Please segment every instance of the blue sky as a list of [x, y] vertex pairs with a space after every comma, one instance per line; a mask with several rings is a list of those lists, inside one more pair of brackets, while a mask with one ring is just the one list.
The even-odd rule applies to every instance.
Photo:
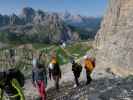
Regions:
[[19, 14], [22, 8], [27, 7], [31, 7], [35, 9], [41, 9], [45, 11], [56, 12], [62, 12], [66, 11], [70, 12], [74, 14], [79, 14], [87, 16], [102, 16], [104, 13], [107, 6], [107, 1], [109, 0], [0, 0], [0, 13], [5, 14], [10, 14], [15, 13]]

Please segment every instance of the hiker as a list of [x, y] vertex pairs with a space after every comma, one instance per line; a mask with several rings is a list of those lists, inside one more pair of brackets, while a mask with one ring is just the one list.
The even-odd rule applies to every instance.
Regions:
[[86, 70], [86, 74], [87, 80], [86, 85], [90, 84], [91, 80], [92, 82], [91, 74], [93, 70], [95, 67], [95, 59], [93, 59], [89, 56], [88, 55], [84, 56], [84, 66]]
[[41, 100], [46, 100], [46, 90], [45, 89], [47, 85], [47, 78], [46, 67], [43, 60], [42, 59], [43, 56], [42, 53], [40, 53], [39, 58], [37, 60], [37, 64], [34, 68], [33, 66], [32, 72], [32, 76], [33, 86], [35, 86], [38, 90], [40, 97]]
[[7, 71], [0, 72], [0, 100], [3, 100], [4, 98], [3, 93], [4, 95], [4, 91], [6, 93], [9, 99], [10, 100], [25, 100], [24, 93], [22, 92], [22, 88], [24, 85], [24, 76], [18, 69], [14, 68], [13, 68], [11, 69], [10, 69]]
[[82, 70], [82, 68], [81, 64], [80, 64], [76, 62], [75, 62], [74, 58], [71, 62], [72, 64], [72, 69], [74, 76], [76, 85], [75, 83], [74, 88], [79, 86], [79, 80], [80, 74]]
[[55, 86], [57, 91], [59, 91], [59, 81], [61, 78], [61, 70], [58, 62], [55, 54], [53, 54], [51, 58], [51, 60], [49, 66], [49, 77], [51, 81], [51, 76], [55, 82]]

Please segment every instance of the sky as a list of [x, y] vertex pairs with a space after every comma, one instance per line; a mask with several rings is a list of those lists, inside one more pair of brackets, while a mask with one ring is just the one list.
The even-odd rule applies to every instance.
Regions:
[[108, 0], [0, 0], [0, 14], [8, 14], [8, 15], [13, 13], [20, 14], [22, 8], [27, 7], [31, 7], [37, 10], [40, 9], [44, 11], [55, 12], [63, 12], [67, 11], [73, 14], [78, 14], [86, 16], [103, 16], [104, 12], [106, 11], [107, 3]]

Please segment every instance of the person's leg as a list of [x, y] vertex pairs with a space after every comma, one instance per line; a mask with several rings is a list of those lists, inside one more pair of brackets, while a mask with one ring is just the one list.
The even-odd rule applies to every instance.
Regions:
[[55, 85], [57, 90], [59, 90], [59, 78], [58, 74], [55, 78]]
[[46, 94], [44, 81], [41, 81], [41, 94], [42, 100], [46, 100]]
[[41, 96], [41, 82], [39, 81], [37, 81], [37, 87], [39, 95], [40, 98]]
[[79, 82], [78, 77], [76, 74], [74, 74], [75, 80], [76, 85], [79, 86]]
[[54, 83], [55, 89], [56, 87], [56, 76], [53, 76]]
[[86, 74], [87, 80], [86, 85], [91, 84], [89, 83], [93, 80], [92, 79], [90, 75], [91, 73], [90, 72], [86, 70]]

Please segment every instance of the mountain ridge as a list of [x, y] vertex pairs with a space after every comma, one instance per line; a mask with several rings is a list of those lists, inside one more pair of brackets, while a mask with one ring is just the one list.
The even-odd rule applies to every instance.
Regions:
[[[0, 32], [5, 33], [7, 33], [6, 36], [10, 37], [11, 34], [16, 34], [13, 37], [21, 38], [19, 37], [26, 38], [25, 41], [28, 40], [36, 40], [33, 42], [58, 42], [63, 40], [64, 41], [76, 41], [81, 39], [80, 35], [81, 35], [82, 32], [82, 35], [86, 34], [85, 35], [84, 37], [90, 38], [94, 38], [96, 32], [99, 28], [101, 20], [102, 19], [97, 19], [99, 18], [93, 20], [92, 18], [90, 19], [87, 17], [83, 17], [79, 15], [76, 16], [76, 15], [69, 14], [69, 16], [65, 14], [63, 15], [53, 12], [54, 13], [47, 12], [40, 10], [34, 10], [33, 8], [27, 7], [25, 8], [23, 8], [21, 13], [18, 15], [14, 14], [10, 15], [0, 15]], [[76, 29], [72, 30], [70, 26], [74, 27]], [[93, 27], [90, 26], [93, 25]], [[21, 40], [23, 40], [22, 38]], [[2, 35], [3, 37], [3, 34]], [[32, 37], [34, 38], [31, 38]], [[10, 41], [10, 38], [9, 39]]]

